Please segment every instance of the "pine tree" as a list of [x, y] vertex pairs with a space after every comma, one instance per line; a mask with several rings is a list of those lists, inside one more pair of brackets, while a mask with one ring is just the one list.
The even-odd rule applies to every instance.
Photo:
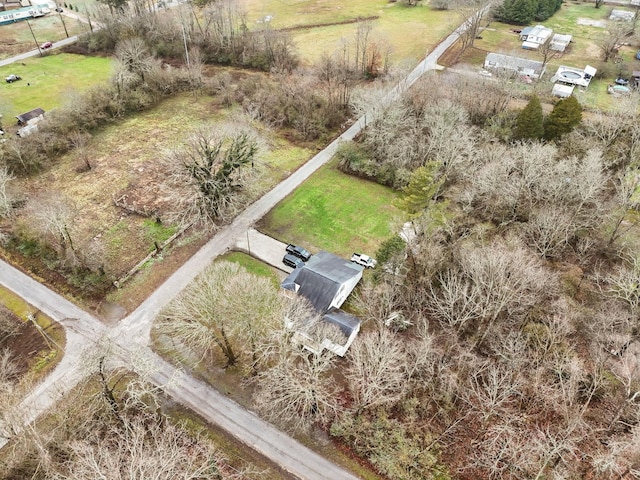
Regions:
[[536, 94], [531, 99], [522, 111], [518, 114], [514, 136], [517, 139], [540, 139], [544, 134], [544, 124], [543, 113], [540, 101]]
[[549, 140], [557, 138], [570, 131], [581, 122], [582, 116], [582, 107], [575, 97], [571, 96], [558, 102], [544, 122], [544, 138]]
[[499, 20], [506, 23], [525, 25], [531, 23], [538, 8], [538, 0], [505, 0], [503, 4], [496, 9], [495, 17]]
[[439, 191], [443, 183], [443, 179], [438, 177], [438, 172], [439, 164], [436, 162], [427, 162], [425, 165], [415, 170], [411, 175], [409, 183], [403, 190], [403, 194], [396, 204], [399, 208], [407, 212], [412, 215], [420, 215], [431, 203], [434, 197]]

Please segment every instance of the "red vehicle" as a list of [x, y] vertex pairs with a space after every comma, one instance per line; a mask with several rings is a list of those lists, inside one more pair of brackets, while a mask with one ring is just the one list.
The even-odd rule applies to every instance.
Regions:
[[44, 43], [39, 47], [42, 49], [47, 49], [52, 47], [53, 45], [54, 44], [50, 41], [48, 41]]

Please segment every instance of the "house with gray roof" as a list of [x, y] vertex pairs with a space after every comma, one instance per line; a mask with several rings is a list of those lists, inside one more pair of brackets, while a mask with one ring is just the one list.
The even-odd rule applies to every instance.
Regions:
[[327, 349], [340, 356], [344, 355], [360, 330], [360, 319], [341, 310], [340, 306], [344, 303], [362, 277], [364, 267], [356, 264], [325, 251], [322, 251], [311, 257], [309, 261], [301, 267], [294, 269], [291, 273], [281, 284], [284, 293], [290, 295], [297, 294], [307, 299], [319, 315], [319, 321], [325, 323], [327, 328], [322, 332], [333, 330], [334, 334], [326, 336], [318, 341], [305, 332], [298, 332], [298, 338], [306, 349], [319, 353], [323, 350]]
[[488, 70], [492, 70], [505, 71], [517, 75], [524, 75], [536, 79], [541, 77], [544, 73], [546, 66], [541, 62], [518, 57], [494, 53], [488, 53], [485, 59], [484, 68]]

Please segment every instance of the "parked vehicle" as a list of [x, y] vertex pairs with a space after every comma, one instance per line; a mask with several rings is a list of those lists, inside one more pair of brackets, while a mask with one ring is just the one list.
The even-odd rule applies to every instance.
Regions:
[[299, 258], [305, 262], [309, 260], [312, 255], [309, 251], [302, 247], [291, 244], [288, 244], [286, 248], [286, 252]]
[[636, 54], [636, 59], [640, 60], [640, 49]]
[[624, 86], [628, 85], [629, 81], [629, 80], [620, 76], [618, 76], [615, 81], [616, 84], [619, 85]]
[[362, 266], [366, 268], [374, 268], [377, 264], [376, 260], [364, 254], [358, 253], [354, 253], [351, 257], [351, 261]]
[[21, 77], [17, 75], [13, 74], [10, 75], [5, 78], [5, 79], [7, 83], [12, 83], [16, 81], [21, 80]]
[[292, 268], [296, 268], [300, 267], [304, 265], [304, 261], [298, 257], [297, 257], [292, 254], [288, 253], [284, 255], [283, 260], [282, 260], [285, 265], [290, 267]]
[[53, 45], [54, 44], [50, 41], [48, 41], [44, 43], [39, 47], [42, 49], [47, 49], [52, 47]]

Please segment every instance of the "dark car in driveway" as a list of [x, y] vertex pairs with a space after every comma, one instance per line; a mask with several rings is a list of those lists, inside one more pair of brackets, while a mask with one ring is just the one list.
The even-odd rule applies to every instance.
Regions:
[[304, 261], [298, 257], [297, 257], [292, 254], [288, 253], [284, 255], [283, 260], [282, 260], [285, 265], [290, 267], [293, 268], [297, 268], [303, 265], [304, 265]]
[[303, 247], [291, 244], [288, 244], [286, 248], [286, 252], [299, 258], [305, 262], [309, 260], [312, 255], [309, 251], [304, 248]]

